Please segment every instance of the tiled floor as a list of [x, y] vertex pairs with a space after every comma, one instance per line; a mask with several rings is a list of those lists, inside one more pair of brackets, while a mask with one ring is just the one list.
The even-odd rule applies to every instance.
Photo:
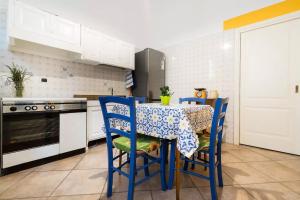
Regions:
[[[89, 149], [89, 151], [83, 155], [76, 156], [65, 159], [6, 176], [0, 178], [0, 199], [46, 200], [105, 200], [107, 167], [106, 150], [105, 143]], [[300, 200], [300, 156], [296, 156], [244, 146], [236, 146], [228, 144], [223, 144], [223, 163], [224, 169], [223, 173], [224, 183], [224, 188], [218, 188], [219, 196], [221, 200], [279, 200], [283, 199], [288, 200]], [[187, 175], [182, 175], [182, 188], [181, 193], [182, 199], [210, 200], [210, 189], [207, 181]], [[160, 190], [160, 180], [158, 175], [140, 186], [136, 187], [135, 200], [171, 200], [175, 199], [175, 189], [164, 192]], [[115, 173], [114, 178], [114, 193], [111, 199], [121, 200], [126, 199], [127, 193], [127, 179]], [[204, 174], [208, 172], [199, 167], [198, 171]], [[138, 174], [139, 177], [144, 174]]]

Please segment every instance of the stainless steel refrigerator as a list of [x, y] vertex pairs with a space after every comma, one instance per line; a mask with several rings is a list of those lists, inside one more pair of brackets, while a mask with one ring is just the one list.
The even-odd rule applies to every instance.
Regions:
[[156, 102], [160, 101], [160, 87], [165, 86], [165, 56], [162, 52], [149, 48], [135, 54], [135, 69], [134, 73], [135, 85], [133, 89], [133, 96], [142, 96], [147, 97], [149, 102]]

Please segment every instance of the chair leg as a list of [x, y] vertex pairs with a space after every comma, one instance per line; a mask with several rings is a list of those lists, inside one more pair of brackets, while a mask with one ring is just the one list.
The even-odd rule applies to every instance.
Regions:
[[169, 150], [169, 143], [166, 139], [165, 142], [165, 160], [166, 164], [168, 164]]
[[107, 186], [107, 197], [111, 197], [112, 196], [113, 180], [113, 154], [112, 149], [109, 148], [108, 151], [108, 171]]
[[[204, 151], [204, 161], [207, 162], [207, 155]], [[204, 167], [205, 172], [207, 169], [207, 167]]]
[[168, 186], [168, 189], [172, 189], [174, 181], [175, 169], [175, 162], [176, 140], [171, 140], [171, 146], [170, 155], [169, 172], [170, 176], [169, 174]]
[[[148, 166], [144, 168], [144, 172], [145, 176], [149, 176], [149, 166]], [[148, 158], [146, 155], [143, 157], [144, 161], [144, 166], [147, 165], [148, 165]]]
[[127, 200], [133, 200], [134, 198], [134, 192], [135, 182], [136, 166], [136, 153], [134, 152], [130, 152], [130, 165], [129, 180], [128, 191], [128, 195]]
[[[193, 161], [192, 164], [191, 169], [194, 170], [195, 168], [195, 163]], [[195, 155], [193, 153], [192, 158], [192, 160], [195, 161]]]
[[[216, 188], [215, 173], [215, 159], [212, 158], [212, 159], [209, 159], [209, 178], [210, 184], [211, 194], [211, 198], [212, 200], [216, 200], [218, 199], [217, 194]], [[209, 157], [211, 158], [211, 156]]]
[[167, 142], [166, 140], [162, 140], [160, 148], [160, 170], [161, 186], [162, 190], [165, 191], [167, 187], [166, 182], [166, 178], [165, 180], [166, 176], [165, 174], [166, 168], [166, 154]]
[[223, 183], [222, 170], [222, 166], [221, 151], [221, 144], [218, 144], [217, 151], [217, 158], [218, 164], [217, 168], [218, 176], [218, 181], [219, 187], [223, 187]]
[[[122, 155], [121, 157], [122, 153], [122, 150], [119, 150], [119, 169], [121, 169], [122, 161]], [[121, 175], [121, 173], [118, 174]]]
[[186, 171], [188, 170], [189, 162], [185, 159], [189, 159], [187, 158], [185, 158], [183, 170]]

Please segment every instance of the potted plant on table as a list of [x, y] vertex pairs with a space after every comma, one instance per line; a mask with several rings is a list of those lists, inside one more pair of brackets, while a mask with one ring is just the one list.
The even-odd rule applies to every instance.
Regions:
[[173, 94], [172, 92], [171, 94], [169, 87], [167, 86], [162, 87], [160, 88], [161, 94], [160, 99], [161, 97], [161, 103], [164, 105], [169, 105], [171, 97]]
[[14, 85], [16, 92], [16, 97], [21, 97], [23, 96], [24, 86], [24, 81], [28, 80], [32, 75], [24, 68], [14, 63], [13, 62], [11, 66], [7, 65], [6, 66], [9, 70], [10, 74], [11, 75], [7, 76], [7, 80], [12, 83], [14, 83]]

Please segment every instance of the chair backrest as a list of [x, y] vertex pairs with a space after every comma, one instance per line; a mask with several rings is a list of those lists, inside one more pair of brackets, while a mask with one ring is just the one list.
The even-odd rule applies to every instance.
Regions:
[[142, 103], [146, 103], [146, 97], [135, 97], [135, 101], [140, 104]]
[[192, 102], [199, 103], [203, 105], [207, 104], [206, 103], [206, 99], [204, 98], [190, 97], [186, 97], [184, 98], [179, 98], [179, 102], [180, 104], [184, 102], [188, 102], [190, 104]]
[[211, 128], [210, 139], [210, 150], [214, 149], [216, 141], [217, 139], [220, 143], [222, 139], [223, 128], [225, 117], [227, 109], [229, 98], [218, 98], [216, 101], [214, 111]]
[[[107, 96], [103, 97], [99, 97], [99, 99], [103, 115], [104, 123], [105, 123], [106, 137], [106, 141], [109, 149], [112, 149], [112, 135], [113, 133], [118, 135], [121, 136], [129, 138], [131, 142], [131, 150], [135, 151], [136, 149], [136, 119], [135, 98], [133, 97], [127, 97], [129, 98], [122, 97], [110, 96]], [[127, 107], [129, 111], [129, 116], [124, 114], [115, 113], [107, 110], [107, 105], [111, 105], [112, 104], [116, 104]], [[130, 130], [128, 131], [122, 130], [112, 126], [113, 123], [110, 123], [114, 120], [117, 120], [124, 121], [129, 124]]]

